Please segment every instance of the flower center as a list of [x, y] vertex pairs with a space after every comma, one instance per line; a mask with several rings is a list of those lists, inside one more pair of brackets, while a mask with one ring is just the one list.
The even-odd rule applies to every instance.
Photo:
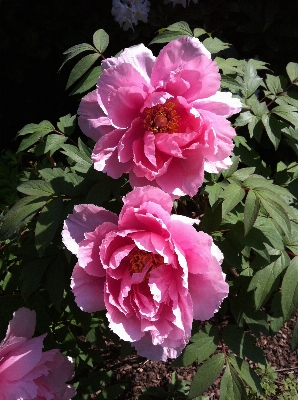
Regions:
[[177, 132], [179, 125], [180, 116], [178, 114], [175, 109], [176, 104], [168, 100], [165, 104], [158, 104], [152, 107], [144, 109], [145, 117], [143, 121], [146, 131], [151, 131], [154, 133], [161, 133], [159, 132], [172, 133]]
[[149, 280], [150, 272], [155, 269], [159, 267], [160, 265], [164, 264], [164, 260], [163, 257], [158, 254], [154, 254], [137, 248], [135, 248], [130, 252], [129, 257], [129, 261], [131, 265], [129, 269], [130, 274], [132, 275], [134, 273], [138, 273], [142, 272], [145, 266], [149, 263], [150, 267], [146, 275], [145, 276], [144, 280]]

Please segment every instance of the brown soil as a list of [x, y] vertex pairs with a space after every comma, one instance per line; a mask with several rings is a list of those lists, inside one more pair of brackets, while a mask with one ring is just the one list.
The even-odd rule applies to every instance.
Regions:
[[[107, 340], [107, 348], [101, 353], [105, 360], [107, 370], [111, 370], [114, 372], [111, 384], [124, 382], [127, 387], [126, 391], [118, 398], [124, 400], [136, 400], [142, 392], [142, 388], [149, 387], [161, 387], [166, 390], [171, 379], [172, 372], [176, 371], [180, 380], [192, 380], [198, 368], [196, 363], [186, 367], [172, 367], [173, 361], [163, 362], [153, 362], [140, 357], [134, 352], [122, 360], [120, 356], [120, 347]], [[292, 332], [298, 315], [298, 311], [295, 316], [283, 326], [277, 335], [273, 338], [262, 335], [257, 344], [265, 351], [266, 357], [269, 363], [276, 368], [276, 372], [278, 376], [277, 384], [281, 394], [283, 390], [282, 381], [291, 373], [298, 379], [298, 351], [291, 352], [291, 342]], [[214, 384], [203, 394], [209, 396], [209, 400], [219, 399], [220, 395], [220, 378], [218, 378]], [[276, 400], [275, 396], [267, 400]], [[257, 366], [250, 363], [253, 368]]]

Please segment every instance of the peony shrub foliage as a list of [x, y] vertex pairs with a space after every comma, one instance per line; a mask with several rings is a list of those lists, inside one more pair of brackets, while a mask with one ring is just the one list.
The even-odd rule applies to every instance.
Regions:
[[[266, 357], [256, 343], [261, 334], [274, 336], [298, 307], [298, 216], [297, 207], [298, 183], [297, 98], [298, 64], [291, 62], [286, 65], [282, 76], [275, 76], [266, 62], [257, 59], [239, 60], [228, 55], [229, 44], [210, 36], [202, 27], [191, 27], [185, 22], [176, 22], [149, 39], [147, 43], [134, 44], [113, 54], [109, 52], [109, 35], [101, 28], [93, 34], [93, 44], [85, 43], [67, 49], [64, 64], [75, 57], [79, 58], [71, 71], [66, 85], [78, 99], [77, 114], [62, 116], [56, 124], [46, 120], [24, 126], [18, 133], [19, 143], [18, 153], [31, 159], [30, 168], [18, 173], [18, 194], [14, 193], [13, 204], [7, 204], [1, 218], [0, 312], [2, 340], [13, 311], [15, 315], [0, 348], [0, 382], [5, 373], [6, 358], [15, 360], [10, 366], [16, 378], [6, 378], [3, 399], [9, 398], [12, 384], [15, 398], [42, 399], [61, 398], [87, 399], [96, 392], [98, 399], [115, 399], [125, 395], [129, 382], [115, 382], [112, 371], [107, 371], [102, 355], [108, 340], [120, 345], [122, 359], [134, 352], [150, 360], [173, 360], [173, 367], [184, 366], [197, 362], [197, 371], [192, 383], [179, 383], [173, 374], [173, 398], [198, 399], [221, 374], [220, 400], [245, 399], [247, 388], [256, 394], [261, 394], [260, 378], [248, 363], [267, 364]], [[20, 375], [14, 353], [31, 344], [32, 368]], [[55, 363], [67, 365], [59, 377], [50, 371]], [[46, 394], [36, 392], [56, 380], [60, 382]], [[14, 169], [14, 160], [7, 152], [1, 162]], [[292, 337], [292, 350], [298, 349], [297, 325]], [[37, 378], [34, 368], [40, 363], [44, 367]], [[152, 387], [139, 398], [145, 399], [155, 391]], [[36, 315], [36, 334], [43, 335], [32, 339]], [[18, 393], [28, 386], [32, 393]], [[41, 337], [46, 351], [41, 351]], [[46, 355], [54, 359], [42, 361]]]

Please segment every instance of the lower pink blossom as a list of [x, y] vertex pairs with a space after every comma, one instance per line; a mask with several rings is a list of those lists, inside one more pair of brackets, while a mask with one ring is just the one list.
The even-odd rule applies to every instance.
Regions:
[[6, 336], [0, 344], [0, 400], [12, 400], [16, 399], [27, 400], [69, 400], [74, 397], [76, 393], [73, 387], [65, 383], [71, 379], [73, 375], [73, 364], [63, 355], [56, 348], [42, 353], [44, 335], [32, 338], [35, 329], [36, 319], [35, 312], [25, 308], [21, 308], [14, 313], [13, 318], [9, 324]]
[[121, 339], [132, 342], [139, 354], [153, 360], [164, 360], [177, 357], [189, 341], [193, 319], [206, 320], [213, 316], [228, 293], [228, 287], [221, 269], [222, 254], [209, 235], [198, 231], [192, 226], [195, 221], [187, 217], [171, 215], [172, 203], [170, 195], [155, 187], [146, 186], [136, 188], [123, 199], [124, 204], [119, 217], [103, 208], [88, 204], [76, 206], [65, 222], [62, 235], [65, 246], [77, 256], [78, 260], [72, 275], [72, 288], [76, 302], [83, 311], [92, 312], [106, 308], [110, 327]]

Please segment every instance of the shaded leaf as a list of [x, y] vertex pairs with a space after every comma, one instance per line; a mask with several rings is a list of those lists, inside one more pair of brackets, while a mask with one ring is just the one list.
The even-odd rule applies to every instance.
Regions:
[[218, 346], [219, 338], [218, 330], [213, 326], [209, 326], [202, 330], [198, 333], [191, 337], [190, 341], [194, 343], [188, 345], [184, 350], [182, 354], [174, 361], [173, 366], [186, 366], [192, 364], [196, 359], [199, 364], [206, 359], [212, 354], [213, 354], [217, 347]]
[[288, 265], [290, 260], [289, 257], [285, 251], [276, 251], [279, 256], [276, 260], [257, 272], [253, 277], [248, 288], [248, 291], [255, 289], [255, 304], [257, 309], [261, 308], [261, 307], [268, 299], [273, 290], [277, 288], [280, 280], [280, 276], [283, 271]]
[[17, 187], [17, 190], [25, 194], [35, 196], [41, 196], [39, 197], [48, 196], [48, 197], [54, 194], [56, 194], [55, 193], [50, 183], [42, 180], [31, 180], [33, 181], [28, 181], [23, 183]]
[[224, 374], [221, 380], [220, 389], [220, 396], [221, 400], [243, 400], [247, 399], [247, 396], [245, 388], [241, 380], [236, 374], [230, 367], [228, 363], [227, 365]]
[[241, 358], [247, 357], [254, 362], [266, 365], [267, 362], [262, 350], [254, 344], [255, 340], [250, 334], [246, 332], [241, 328], [233, 324], [225, 326], [222, 330], [223, 339], [231, 351], [238, 355]]
[[55, 198], [46, 204], [41, 211], [38, 217], [35, 229], [35, 243], [39, 256], [43, 255], [45, 250], [54, 238], [55, 234], [60, 223], [62, 223], [61, 218], [62, 213], [63, 201], [61, 198]]
[[227, 215], [243, 198], [245, 196], [245, 192], [243, 188], [237, 185], [232, 183], [226, 188], [222, 194], [222, 197], [224, 197], [224, 200], [222, 204], [222, 215], [223, 217]]
[[59, 72], [67, 61], [71, 59], [82, 52], [90, 50], [88, 51], [93, 51], [97, 50], [92, 46], [91, 45], [86, 43], [81, 43], [83, 44], [80, 44], [73, 46], [64, 52], [63, 54], [67, 55], [64, 60], [61, 66], [58, 71]]
[[188, 396], [188, 399], [192, 399], [197, 396], [201, 395], [215, 380], [219, 375], [223, 367], [224, 363], [224, 354], [216, 354], [202, 365], [197, 372], [192, 382]]
[[70, 93], [70, 95], [73, 95], [83, 93], [95, 86], [102, 72], [102, 70], [101, 66], [96, 66], [86, 73], [84, 76], [78, 83]]
[[259, 376], [256, 373], [253, 369], [249, 367], [248, 363], [242, 359], [233, 355], [229, 354], [228, 357], [231, 364], [241, 377], [250, 387], [253, 391], [260, 394], [262, 391], [262, 389]]
[[0, 236], [4, 241], [11, 236], [16, 232], [20, 232], [20, 231], [29, 220], [37, 213], [39, 209], [43, 207], [48, 199], [47, 197], [33, 196], [28, 196], [21, 199], [4, 215], [3, 222], [0, 232]]
[[269, 138], [273, 145], [275, 149], [275, 151], [278, 147], [280, 142], [281, 136], [281, 131], [283, 127], [284, 129], [284, 124], [280, 121], [275, 118], [272, 114], [264, 114], [262, 117], [262, 121], [263, 123]]
[[64, 287], [64, 264], [61, 255], [58, 255], [58, 257], [55, 257], [53, 261], [49, 266], [47, 274], [47, 286], [50, 298], [59, 313], [60, 311], [61, 303], [63, 299]]
[[93, 54], [90, 54], [83, 57], [73, 68], [70, 73], [66, 87], [66, 90], [83, 75], [94, 63], [94, 62], [101, 56], [97, 53]]
[[249, 190], [248, 194], [246, 198], [244, 210], [244, 235], [246, 236], [253, 226], [255, 222], [259, 212], [260, 206], [260, 202], [259, 200], [253, 191], [254, 190]]
[[281, 289], [281, 302], [284, 319], [286, 321], [290, 319], [298, 307], [298, 255], [291, 260], [291, 261], [287, 269], [282, 282]]

